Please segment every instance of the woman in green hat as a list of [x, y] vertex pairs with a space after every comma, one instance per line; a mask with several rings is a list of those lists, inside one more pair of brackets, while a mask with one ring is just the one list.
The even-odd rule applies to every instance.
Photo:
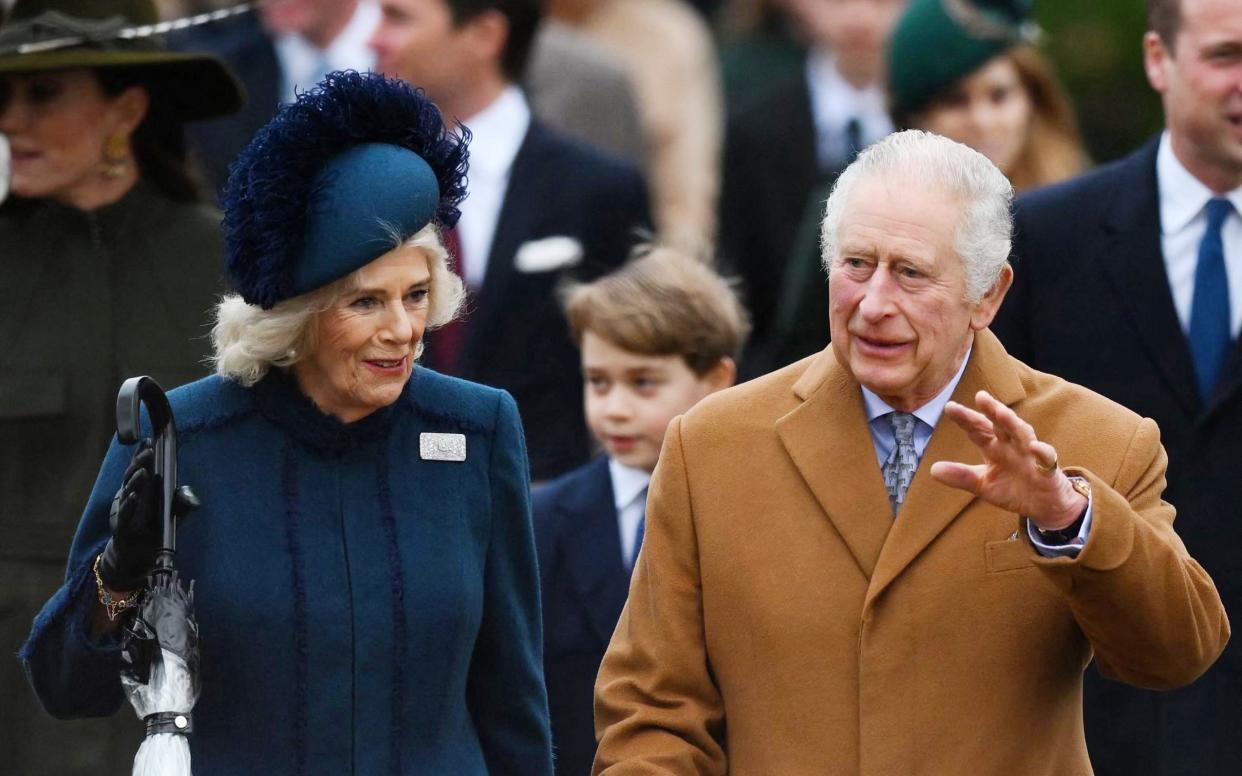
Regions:
[[[204, 375], [210, 309], [219, 293], [223, 245], [218, 212], [200, 202], [187, 166], [182, 133], [183, 122], [229, 113], [241, 105], [241, 93], [222, 64], [205, 57], [170, 53], [153, 37], [126, 39], [121, 31], [158, 21], [151, 0], [18, 0], [0, 28], [0, 130], [11, 150], [11, 188], [0, 210], [0, 409], [0, 535], [4, 536], [7, 576], [0, 604], [15, 621], [32, 618], [54, 582], [45, 559], [64, 552], [95, 477], [99, 458], [114, 430], [113, 397], [123, 376], [147, 373], [168, 388]], [[71, 745], [45, 721], [16, 668], [0, 669], [0, 695], [10, 701], [16, 726], [0, 744], [15, 772], [67, 772], [74, 748], [83, 747], [77, 757], [107, 758], [101, 730], [83, 731]]]
[[913, 0], [898, 24], [889, 45], [889, 82], [890, 108], [896, 127], [928, 130], [968, 145], [984, 154], [1006, 174], [1018, 192], [1064, 180], [1084, 171], [1087, 159], [1070, 102], [1047, 61], [1032, 44], [1038, 30], [1028, 19], [1030, 0]]

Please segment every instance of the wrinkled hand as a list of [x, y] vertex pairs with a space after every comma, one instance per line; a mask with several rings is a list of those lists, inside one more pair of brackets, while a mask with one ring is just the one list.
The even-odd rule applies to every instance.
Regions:
[[[134, 590], [141, 586], [154, 567], [162, 537], [161, 493], [154, 471], [154, 451], [149, 440], [144, 439], [139, 444], [122, 480], [122, 485], [113, 500], [110, 513], [111, 537], [102, 554], [99, 567], [100, 578], [107, 587], [118, 592]], [[173, 512], [179, 519], [199, 507], [199, 500], [186, 485], [177, 489]]]
[[932, 477], [943, 484], [968, 491], [996, 506], [1028, 518], [1041, 530], [1060, 530], [1074, 523], [1086, 508], [1087, 500], [1074, 490], [1068, 478], [1056, 465], [1057, 453], [1051, 445], [1038, 440], [1031, 425], [985, 391], [979, 391], [975, 396], [977, 411], [954, 402], [946, 404], [944, 414], [964, 430], [983, 455], [984, 463], [976, 465], [943, 461], [934, 463], [930, 471]]

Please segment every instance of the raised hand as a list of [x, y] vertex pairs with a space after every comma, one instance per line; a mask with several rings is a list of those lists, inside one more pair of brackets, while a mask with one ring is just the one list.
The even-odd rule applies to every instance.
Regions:
[[943, 484], [968, 491], [996, 506], [1030, 519], [1040, 529], [1047, 531], [1060, 530], [1074, 523], [1087, 507], [1087, 500], [1073, 488], [1068, 478], [1059, 468], [1056, 449], [1038, 439], [1031, 425], [985, 391], [979, 391], [975, 398], [977, 409], [973, 410], [955, 402], [946, 404], [944, 415], [964, 430], [983, 455], [984, 463], [976, 465], [943, 461], [934, 463], [930, 470], [931, 476]]

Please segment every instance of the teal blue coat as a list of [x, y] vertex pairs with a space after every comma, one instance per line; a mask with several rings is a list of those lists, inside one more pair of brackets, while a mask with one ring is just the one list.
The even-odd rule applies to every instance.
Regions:
[[[192, 754], [199, 774], [551, 774], [551, 743], [542, 670], [538, 580], [530, 516], [526, 454], [516, 406], [508, 394], [418, 368], [397, 403], [349, 426], [319, 413], [283, 375], [273, 373], [250, 390], [213, 376], [170, 393], [181, 441], [180, 482], [194, 487], [204, 506], [179, 527], [177, 562], [184, 579], [192, 579], [202, 640], [202, 695], [194, 711]], [[73, 542], [65, 584], [44, 607], [20, 656], [46, 710], [58, 717], [109, 715], [122, 706], [117, 642], [91, 643], [87, 636], [96, 585], [89, 567], [108, 537], [107, 510], [133, 450], [113, 442]], [[466, 461], [422, 460], [419, 441], [423, 431], [465, 435]]]

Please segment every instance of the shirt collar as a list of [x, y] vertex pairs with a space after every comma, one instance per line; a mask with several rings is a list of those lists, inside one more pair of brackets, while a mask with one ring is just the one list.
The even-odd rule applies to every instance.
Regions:
[[530, 126], [531, 112], [528, 103], [518, 87], [510, 85], [488, 106], [465, 122], [472, 135], [470, 146], [470, 172], [472, 176], [503, 177], [507, 174], [513, 163]]
[[369, 70], [376, 60], [368, 45], [369, 40], [381, 21], [381, 10], [378, 4], [370, 0], [361, 0], [347, 24], [326, 48], [321, 51], [302, 36], [294, 33], [285, 34], [278, 37], [274, 43], [289, 62], [294, 62], [303, 67], [313, 69], [317, 60], [322, 56], [331, 70], [353, 69], [358, 70]]
[[807, 76], [811, 86], [812, 112], [817, 126], [834, 131], [842, 131], [850, 119], [858, 119], [866, 135], [877, 134], [872, 127], [872, 123], [887, 123], [888, 119], [885, 92], [881, 85], [877, 84], [858, 90], [842, 76], [836, 66], [835, 58], [831, 53], [813, 47], [807, 56]]
[[[942, 415], [945, 406], [952, 396], [964, 373], [973, 349], [972, 345], [952, 379], [933, 399], [915, 410], [912, 414], [932, 429], [936, 427]], [[877, 395], [864, 386], [860, 386], [869, 423], [896, 410], [887, 404]]]
[[[1160, 206], [1161, 229], [1164, 234], [1176, 233], [1183, 229], [1203, 211], [1208, 201], [1217, 195], [1184, 167], [1172, 149], [1170, 134], [1167, 130], [1161, 136], [1157, 156], [1157, 181]], [[1242, 185], [1223, 195], [1230, 200], [1236, 212], [1242, 215]]]
[[620, 511], [631, 504], [643, 493], [650, 483], [651, 473], [644, 470], [622, 464], [610, 457], [609, 462], [609, 469], [614, 495], [614, 502], [616, 509]]

